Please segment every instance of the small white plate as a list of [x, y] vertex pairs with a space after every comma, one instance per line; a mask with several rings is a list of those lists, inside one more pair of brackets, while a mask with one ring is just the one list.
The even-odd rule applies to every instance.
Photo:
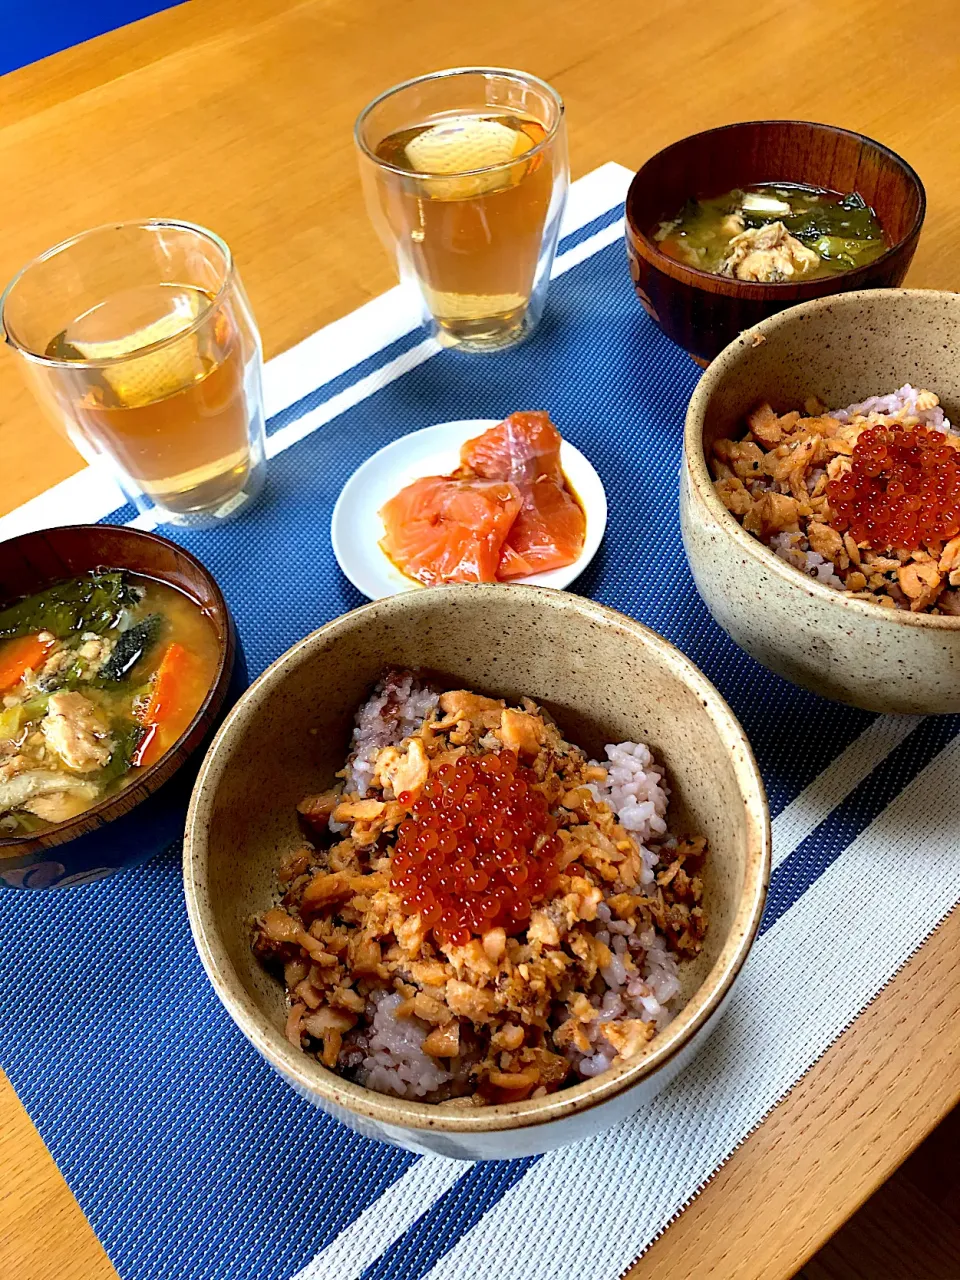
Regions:
[[[373, 600], [416, 588], [420, 585], [400, 573], [378, 545], [385, 531], [378, 513], [385, 503], [405, 486], [425, 476], [449, 474], [459, 466], [461, 445], [499, 423], [499, 419], [472, 419], [440, 424], [408, 434], [380, 450], [357, 469], [343, 488], [335, 506], [331, 524], [331, 537], [335, 555], [345, 576], [365, 595]], [[567, 480], [582, 505], [586, 516], [586, 537], [581, 555], [569, 566], [510, 581], [565, 588], [588, 566], [599, 546], [606, 526], [607, 506], [603, 484], [593, 466], [581, 452], [564, 439], [561, 448], [561, 464]]]

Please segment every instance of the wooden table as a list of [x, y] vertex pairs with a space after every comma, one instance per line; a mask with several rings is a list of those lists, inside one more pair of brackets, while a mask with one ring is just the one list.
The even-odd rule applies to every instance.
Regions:
[[[865, 132], [893, 146], [914, 164], [928, 185], [929, 215], [909, 284], [956, 289], [960, 264], [960, 82], [956, 77], [960, 14], [955, 0], [805, 0], [771, 0], [763, 5], [708, 5], [691, 0], [606, 0], [605, 4], [495, 0], [477, 8], [420, 0], [196, 0], [0, 79], [0, 173], [4, 178], [0, 279], [62, 237], [110, 219], [177, 215], [214, 227], [232, 245], [260, 324], [268, 357], [392, 285], [394, 276], [365, 219], [352, 152], [351, 126], [358, 109], [379, 90], [416, 73], [470, 63], [524, 67], [555, 83], [567, 103], [574, 177], [612, 158], [634, 167], [670, 140], [732, 120], [779, 116], [825, 120]], [[954, 914], [792, 1092], [633, 1271], [631, 1280], [768, 1279], [791, 1275], [887, 1176], [960, 1097], [960, 914]], [[116, 1275], [10, 1087], [0, 1080], [0, 1274], [13, 1280], [98, 1280]], [[79, 468], [77, 455], [42, 419], [8, 351], [0, 361], [0, 512], [9, 510]]]

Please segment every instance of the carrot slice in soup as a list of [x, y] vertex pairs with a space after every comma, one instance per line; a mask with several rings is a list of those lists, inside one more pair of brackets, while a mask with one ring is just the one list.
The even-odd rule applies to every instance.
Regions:
[[54, 641], [40, 639], [39, 635], [29, 635], [13, 638], [0, 645], [0, 692], [4, 692], [19, 683], [27, 670], [36, 670], [43, 662]]
[[157, 670], [149, 702], [140, 718], [146, 732], [132, 763], [144, 767], [155, 762], [173, 745], [190, 723], [199, 704], [195, 687], [197, 664], [192, 654], [179, 641], [169, 644]]

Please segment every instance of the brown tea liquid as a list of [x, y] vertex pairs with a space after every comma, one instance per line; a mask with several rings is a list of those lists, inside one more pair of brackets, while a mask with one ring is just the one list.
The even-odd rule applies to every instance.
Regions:
[[533, 117], [489, 110], [441, 117], [386, 136], [375, 151], [379, 159], [412, 177], [378, 169], [382, 206], [391, 230], [418, 279], [430, 312], [452, 341], [508, 340], [522, 323], [533, 285], [554, 183], [553, 160], [547, 151], [531, 154], [546, 137], [545, 127]]
[[[207, 317], [195, 331], [187, 332], [213, 299], [206, 292], [190, 286], [161, 283], [122, 291], [74, 320], [51, 341], [45, 354], [55, 358], [108, 363], [78, 366], [75, 397], [64, 407], [84, 436], [117, 461], [155, 503], [174, 512], [187, 514], [226, 503], [243, 489], [250, 465], [247, 400], [244, 387], [244, 369], [252, 353], [244, 351], [240, 333], [224, 309]], [[121, 358], [155, 343], [163, 343], [158, 349]]]

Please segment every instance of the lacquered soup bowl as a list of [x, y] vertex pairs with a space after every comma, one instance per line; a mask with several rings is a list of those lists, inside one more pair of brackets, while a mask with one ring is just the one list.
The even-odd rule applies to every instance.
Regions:
[[188, 595], [209, 618], [218, 640], [219, 661], [214, 681], [196, 716], [176, 744], [121, 792], [98, 803], [77, 817], [37, 834], [0, 837], [0, 887], [33, 889], [83, 884], [149, 860], [180, 838], [191, 789], [205, 750], [226, 713], [248, 683], [245, 662], [231, 614], [212, 574], [191, 554], [161, 535], [125, 527], [93, 525], [64, 527], [26, 534], [0, 544], [0, 606], [58, 582], [98, 568], [125, 569], [164, 582]]

